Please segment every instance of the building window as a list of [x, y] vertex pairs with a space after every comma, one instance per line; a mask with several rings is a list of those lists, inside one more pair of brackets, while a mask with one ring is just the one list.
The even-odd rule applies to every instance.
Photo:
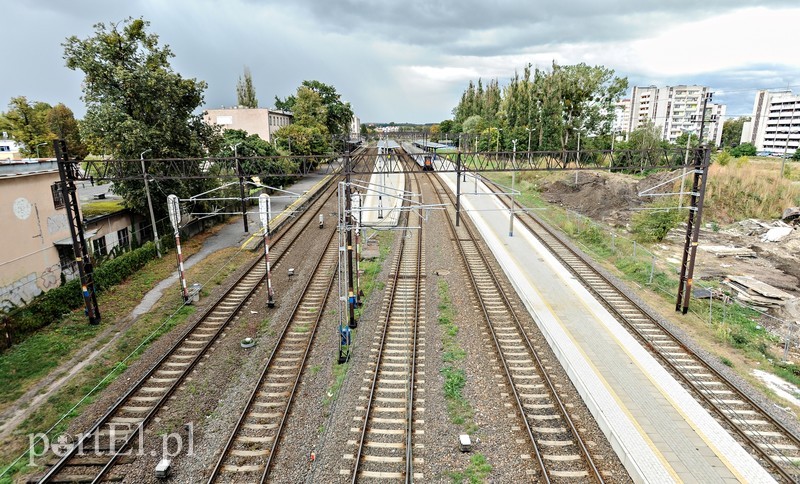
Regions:
[[96, 256], [103, 256], [107, 255], [106, 241], [104, 236], [100, 236], [99, 238], [93, 240], [94, 252]]
[[117, 231], [118, 245], [125, 249], [128, 249], [130, 244], [128, 228], [127, 227]]
[[64, 208], [65, 202], [63, 197], [63, 193], [61, 189], [61, 182], [55, 182], [51, 187], [52, 196], [54, 204], [54, 209], [59, 209]]

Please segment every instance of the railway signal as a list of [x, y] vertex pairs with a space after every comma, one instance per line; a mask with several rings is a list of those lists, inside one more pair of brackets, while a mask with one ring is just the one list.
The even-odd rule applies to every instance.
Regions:
[[181, 220], [179, 201], [178, 197], [171, 193], [167, 198], [167, 202], [169, 217], [171, 223], [174, 230], [174, 235], [176, 243], [176, 248], [182, 297], [185, 304], [189, 301], [189, 297], [185, 275], [180, 239], [179, 225]]
[[266, 194], [263, 193], [259, 195], [259, 213], [263, 228], [264, 234], [265, 262], [268, 293], [268, 307], [273, 309], [274, 305], [273, 292], [271, 281], [271, 275], [269, 254], [270, 234], [271, 202], [270, 197]]

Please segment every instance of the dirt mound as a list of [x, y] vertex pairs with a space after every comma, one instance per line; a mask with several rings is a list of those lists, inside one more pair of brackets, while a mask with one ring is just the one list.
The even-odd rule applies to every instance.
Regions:
[[570, 172], [551, 183], [542, 185], [542, 196], [547, 202], [559, 204], [582, 214], [611, 225], [622, 226], [627, 224], [636, 208], [653, 201], [653, 197], [647, 196], [640, 197], [639, 193], [649, 189], [663, 193], [671, 190], [669, 184], [657, 188], [653, 188], [674, 177], [672, 173], [657, 173], [639, 180], [628, 176], [611, 173], [591, 172]]

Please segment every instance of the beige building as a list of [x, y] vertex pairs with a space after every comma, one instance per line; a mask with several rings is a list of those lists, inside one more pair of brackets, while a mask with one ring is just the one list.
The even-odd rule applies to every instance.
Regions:
[[291, 124], [293, 115], [289, 112], [264, 108], [253, 108], [238, 107], [234, 108], [208, 109], [203, 114], [204, 123], [218, 125], [225, 129], [236, 129], [243, 130], [250, 134], [256, 134], [267, 142], [272, 142], [272, 134], [280, 128]]
[[0, 178], [0, 213], [2, 213], [3, 229], [0, 233], [0, 245], [3, 249], [0, 255], [0, 309], [23, 305], [39, 294], [61, 284], [62, 255], [66, 256], [58, 242], [70, 237], [64, 205], [59, 188], [59, 176], [55, 162], [49, 163], [4, 165]]
[[[67, 220], [65, 204], [60, 187], [60, 179], [56, 162], [0, 164], [0, 210], [3, 222], [3, 229], [0, 233], [0, 303], [0, 310], [23, 305], [39, 294], [60, 285], [62, 278], [68, 280], [78, 276], [72, 249], [72, 241]], [[90, 246], [90, 250], [97, 255], [109, 255], [116, 246], [129, 247], [132, 240], [131, 232], [134, 228], [129, 210], [124, 210], [85, 220], [85, 237]], [[88, 181], [78, 187], [79, 197], [83, 189], [89, 193], [82, 198], [92, 200], [107, 191], [107, 187], [91, 187]]]

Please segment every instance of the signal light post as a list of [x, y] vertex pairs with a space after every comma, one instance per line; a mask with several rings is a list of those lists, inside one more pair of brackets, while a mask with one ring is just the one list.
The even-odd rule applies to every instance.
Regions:
[[259, 195], [259, 213], [264, 232], [265, 263], [266, 267], [266, 274], [268, 293], [268, 307], [273, 308], [275, 304], [273, 297], [273, 290], [271, 282], [271, 274], [269, 253], [270, 237], [271, 200], [267, 194], [263, 193]]
[[180, 241], [179, 226], [181, 216], [178, 197], [171, 193], [167, 198], [168, 211], [170, 220], [174, 230], [174, 235], [176, 243], [176, 249], [179, 271], [179, 275], [181, 286], [182, 296], [184, 303], [188, 303], [189, 299], [186, 281]]

